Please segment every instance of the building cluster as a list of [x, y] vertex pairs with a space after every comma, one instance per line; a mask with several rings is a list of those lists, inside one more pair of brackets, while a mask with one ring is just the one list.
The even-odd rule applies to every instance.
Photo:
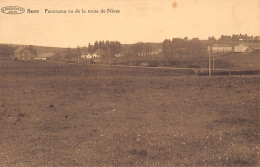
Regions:
[[[35, 50], [30, 46], [22, 46], [20, 47], [13, 52], [15, 53], [11, 56], [13, 61], [14, 60], [26, 61], [45, 60], [50, 60], [57, 61], [62, 59], [62, 58], [59, 54], [55, 53], [43, 53], [37, 54]], [[246, 44], [241, 43], [239, 44], [214, 44], [210, 46], [207, 47], [208, 52], [217, 53], [246, 53], [250, 52], [259, 51], [260, 50], [260, 46], [259, 45], [255, 46], [250, 46]], [[82, 61], [87, 61], [91, 62], [92, 61], [96, 63], [100, 63], [101, 62], [101, 58], [103, 53], [101, 49], [98, 49], [97, 51], [93, 53], [89, 53], [85, 52], [86, 53], [81, 53], [80, 57]], [[156, 49], [158, 50], [146, 51], [138, 52], [137, 56], [144, 56], [159, 55], [162, 53], [162, 49]], [[125, 57], [125, 55], [121, 53], [118, 53], [112, 56], [116, 58]]]
[[212, 53], [231, 53], [229, 52], [238, 53], [243, 53], [252, 52], [256, 50], [259, 50], [259, 47], [251, 47], [245, 44], [232, 45], [224, 44], [215, 44], [211, 46], [208, 46], [208, 51], [212, 51]]
[[139, 51], [138, 56], [147, 56], [154, 55], [158, 55], [162, 53], [162, 49], [156, 49], [158, 50], [146, 51], [140, 52]]
[[22, 46], [15, 50], [13, 56], [12, 54], [12, 59], [15, 60], [27, 61], [44, 60], [56, 60], [56, 61], [60, 59], [60, 56], [56, 53], [42, 53], [37, 55], [36, 51], [30, 47], [26, 46]]

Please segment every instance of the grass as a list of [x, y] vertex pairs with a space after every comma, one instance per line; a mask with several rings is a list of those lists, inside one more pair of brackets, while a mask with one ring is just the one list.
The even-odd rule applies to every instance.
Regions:
[[167, 166], [259, 166], [259, 76], [228, 77], [215, 77], [211, 79], [165, 69], [151, 69], [77, 65], [59, 64], [45, 62], [39, 63], [11, 63], [1, 63], [1, 80], [0, 84], [1, 96], [0, 124], [2, 133], [0, 133], [0, 166]]

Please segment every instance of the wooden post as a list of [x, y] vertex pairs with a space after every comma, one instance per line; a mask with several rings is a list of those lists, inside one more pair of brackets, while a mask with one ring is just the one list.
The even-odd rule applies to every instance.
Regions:
[[212, 50], [212, 46], [210, 44], [208, 53], [209, 55], [209, 77], [211, 77], [211, 56]]
[[109, 64], [111, 64], [110, 57], [110, 46], [109, 49]]
[[132, 49], [131, 47], [130, 56], [130, 66], [132, 66]]
[[213, 62], [212, 73], [213, 77], [214, 75], [214, 71], [215, 73], [214, 69], [215, 71], [215, 54], [212, 53]]

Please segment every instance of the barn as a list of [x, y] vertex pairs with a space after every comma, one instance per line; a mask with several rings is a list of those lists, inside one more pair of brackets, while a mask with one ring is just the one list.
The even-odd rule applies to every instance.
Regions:
[[30, 61], [34, 61], [36, 56], [36, 51], [34, 50], [30, 47], [26, 46], [21, 46], [23, 47], [20, 47], [14, 51], [14, 55], [12, 57], [13, 60]]
[[60, 56], [56, 53], [40, 53], [42, 54], [37, 54], [39, 55], [35, 58], [38, 60], [56, 60], [54, 61], [60, 60]]
[[[233, 48], [234, 47], [223, 44], [216, 44], [212, 46], [212, 52], [215, 53], [222, 53], [220, 52], [224, 53], [233, 52]], [[210, 50], [209, 46], [208, 48], [208, 52]]]
[[240, 44], [234, 47], [234, 52], [242, 53], [247, 51], [248, 47], [244, 46], [246, 45]]

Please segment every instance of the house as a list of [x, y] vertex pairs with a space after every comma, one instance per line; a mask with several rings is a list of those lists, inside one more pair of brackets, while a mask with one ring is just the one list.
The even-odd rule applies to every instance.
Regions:
[[240, 44], [236, 46], [234, 46], [234, 52], [240, 53], [247, 52], [248, 48], [249, 47], [244, 46], [246, 45]]
[[98, 54], [94, 53], [93, 55], [92, 53], [92, 58], [98, 58], [102, 57]]
[[257, 46], [249, 48], [249, 52], [260, 52], [260, 46]]
[[116, 54], [115, 55], [116, 58], [122, 57], [125, 57], [125, 55], [121, 53], [118, 53]]
[[60, 56], [56, 53], [40, 53], [42, 54], [38, 54], [38, 56], [34, 59], [39, 60], [56, 60], [54, 61], [60, 60]]
[[100, 58], [102, 54], [103, 55], [104, 55], [104, 51], [102, 49], [98, 49], [93, 53], [99, 56]]
[[23, 46], [21, 47], [20, 47], [14, 51], [14, 55], [12, 57], [13, 60], [30, 61], [34, 61], [36, 56], [36, 51], [31, 48], [33, 47]]
[[101, 56], [95, 53], [92, 54], [82, 55], [81, 54], [81, 58], [86, 59], [100, 58]]
[[92, 55], [90, 54], [85, 54], [81, 55], [81, 58], [84, 59], [91, 59], [92, 57]]
[[95, 65], [96, 64], [102, 63], [102, 59], [100, 57], [99, 58], [95, 58], [91, 59], [92, 63], [93, 61]]
[[[212, 45], [211, 49], [212, 47], [212, 52], [215, 53], [226, 53], [233, 52], [233, 47], [231, 46], [226, 45], [222, 44], [214, 44], [216, 45]], [[210, 51], [210, 46], [208, 46], [208, 51]]]

